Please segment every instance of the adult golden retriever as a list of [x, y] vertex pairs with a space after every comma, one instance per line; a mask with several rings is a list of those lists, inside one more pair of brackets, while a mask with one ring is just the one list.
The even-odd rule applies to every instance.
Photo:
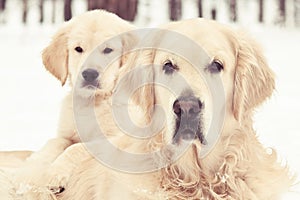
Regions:
[[[248, 36], [216, 22], [203, 19], [190, 19], [163, 25], [162, 29], [150, 34], [146, 42], [150, 42], [154, 48], [147, 48], [133, 56], [132, 63], [127, 65], [124, 77], [119, 83], [121, 91], [131, 91], [138, 84], [142, 83], [134, 93], [130, 92], [131, 102], [139, 106], [140, 113], [144, 115], [145, 126], [157, 125], [147, 120], [156, 121], [161, 115], [161, 107], [164, 111], [166, 117], [162, 119], [164, 126], [159, 133], [150, 138], [142, 139], [131, 137], [127, 135], [117, 138], [114, 144], [126, 151], [144, 153], [158, 151], [158, 153], [144, 160], [127, 160], [120, 151], [108, 152], [103, 148], [97, 155], [106, 154], [115, 161], [108, 164], [93, 157], [83, 160], [76, 153], [86, 153], [81, 144], [74, 144], [59, 157], [65, 160], [69, 160], [69, 166], [59, 166], [61, 173], [67, 178], [64, 184], [65, 190], [56, 196], [60, 199], [210, 199], [251, 199], [270, 200], [279, 199], [281, 194], [287, 190], [293, 181], [286, 166], [282, 166], [278, 160], [275, 150], [265, 148], [258, 140], [253, 128], [252, 120], [254, 109], [270, 97], [274, 89], [274, 74], [268, 66], [260, 48], [256, 42]], [[203, 155], [202, 151], [211, 144], [210, 134], [217, 134], [209, 130], [217, 112], [224, 121], [218, 141], [207, 154]], [[137, 166], [142, 168], [149, 165], [156, 165], [156, 170], [150, 168], [143, 173], [129, 173], [120, 168], [120, 163], [133, 167]], [[219, 93], [214, 94], [210, 86], [221, 81], [223, 95]], [[173, 37], [174, 32], [188, 39], [182, 43]], [[214, 101], [215, 97], [220, 97], [222, 101]], [[193, 41], [196, 46], [191, 43], [184, 43], [189, 40]], [[187, 52], [186, 56], [177, 52], [182, 49], [181, 53]], [[141, 64], [146, 66], [138, 69]], [[218, 112], [213, 111], [217, 106]], [[97, 144], [101, 147], [102, 141]], [[213, 103], [219, 102], [220, 106]]]
[[[9, 186], [10, 190], [21, 191], [21, 192], [11, 194], [11, 199], [16, 198], [30, 198], [34, 199], [53, 198], [48, 188], [42, 187], [44, 182], [46, 182], [46, 178], [40, 175], [45, 171], [61, 152], [70, 145], [81, 141], [76, 129], [74, 115], [78, 116], [78, 120], [87, 127], [83, 133], [85, 141], [92, 140], [92, 138], [97, 136], [94, 126], [90, 121], [90, 116], [86, 117], [86, 111], [93, 108], [100, 109], [109, 109], [110, 106], [108, 98], [111, 94], [120, 69], [126, 59], [125, 52], [131, 48], [136, 42], [136, 38], [129, 33], [124, 33], [135, 29], [134, 26], [112, 13], [107, 12], [103, 10], [94, 10], [75, 17], [63, 25], [54, 35], [51, 42], [44, 50], [42, 55], [43, 63], [48, 71], [64, 84], [68, 81], [71, 89], [63, 101], [60, 117], [59, 125], [56, 138], [52, 139], [39, 151], [35, 152], [27, 158], [26, 165], [5, 176], [11, 178]], [[63, 160], [57, 160], [55, 163], [65, 162]], [[22, 185], [28, 188], [23, 190]], [[74, 113], [74, 107], [76, 107], [76, 113]], [[8, 196], [10, 191], [6, 191]], [[4, 178], [3, 181], [7, 182]]]

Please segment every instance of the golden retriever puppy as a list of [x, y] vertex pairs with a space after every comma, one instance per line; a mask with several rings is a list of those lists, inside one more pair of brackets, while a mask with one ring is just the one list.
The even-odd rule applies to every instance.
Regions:
[[[149, 153], [150, 157], [146, 156], [144, 160], [135, 156], [131, 159], [125, 159], [123, 151], [99, 151], [96, 158], [85, 156], [86, 160], [79, 159], [79, 163], [73, 158], [71, 168], [66, 167], [62, 173], [68, 177], [64, 190], [56, 197], [60, 199], [200, 199], [220, 200], [234, 199], [269, 200], [280, 199], [280, 195], [286, 191], [293, 181], [286, 166], [282, 166], [278, 160], [275, 150], [266, 148], [259, 142], [253, 128], [252, 120], [254, 109], [270, 97], [274, 89], [274, 75], [267, 63], [258, 44], [247, 35], [213, 21], [202, 19], [190, 19], [164, 25], [160, 29], [150, 34], [145, 46], [154, 48], [143, 50], [132, 58], [133, 63], [127, 64], [125, 69], [129, 75], [120, 80], [115, 95], [124, 94], [128, 91], [132, 101], [138, 106], [144, 115], [144, 119], [151, 129], [158, 125], [152, 121], [163, 121], [163, 127], [158, 133], [149, 138], [144, 139], [131, 137], [134, 133], [116, 139], [115, 145], [128, 152]], [[72, 152], [67, 149], [61, 156], [66, 158], [71, 157], [77, 152], [89, 154], [81, 150], [83, 146], [73, 146]], [[109, 162], [101, 157], [101, 153], [115, 161]], [[106, 148], [104, 140], [98, 143], [100, 147]], [[149, 115], [152, 122], [147, 122]], [[137, 88], [133, 94], [133, 88]]]
[[[57, 134], [57, 138], [50, 140], [42, 150], [32, 155], [30, 159], [46, 159], [51, 162], [61, 151], [71, 144], [81, 142], [76, 130], [74, 114], [78, 116], [84, 115], [85, 108], [94, 106], [94, 101], [93, 97], [96, 95], [100, 96], [97, 101], [104, 99], [110, 95], [115, 83], [119, 69], [125, 63], [125, 57], [120, 55], [127, 51], [134, 42], [135, 38], [127, 34], [121, 35], [119, 39], [108, 40], [122, 33], [135, 29], [134, 26], [112, 13], [107, 12], [103, 10], [94, 10], [75, 17], [61, 27], [54, 36], [51, 42], [44, 50], [42, 56], [44, 65], [49, 72], [62, 82], [63, 86], [68, 79], [71, 90], [67, 96], [63, 100]], [[109, 67], [107, 62], [111, 59], [120, 56], [113, 65]], [[74, 99], [76, 99], [77, 113], [74, 113]], [[90, 140], [93, 136], [93, 131], [84, 134], [90, 134]], [[96, 59], [101, 61], [94, 65]], [[89, 55], [88, 63], [86, 61]], [[90, 119], [81, 119], [87, 121]]]
[[[18, 192], [19, 198], [38, 199], [51, 199], [54, 191], [49, 190], [52, 181], [43, 176], [45, 171], [47, 171], [51, 163], [69, 146], [74, 143], [78, 143], [82, 139], [86, 142], [98, 137], [97, 127], [91, 116], [86, 116], [86, 113], [94, 109], [98, 112], [103, 109], [104, 113], [110, 106], [109, 95], [110, 97], [113, 89], [120, 69], [126, 60], [126, 52], [136, 43], [136, 39], [131, 33], [125, 33], [136, 28], [129, 23], [114, 14], [101, 10], [95, 10], [87, 12], [72, 19], [64, 24], [57, 32], [50, 43], [44, 50], [42, 56], [44, 64], [47, 70], [64, 84], [68, 81], [71, 89], [65, 98], [62, 105], [57, 137], [49, 141], [41, 150], [34, 153], [27, 159], [25, 166], [12, 173], [7, 175], [11, 180], [9, 181], [15, 185], [10, 189]], [[66, 166], [67, 160], [58, 159], [52, 164]], [[76, 128], [81, 125], [86, 127], [81, 133], [81, 138], [79, 137]], [[101, 114], [97, 114], [97, 118], [102, 118]]]

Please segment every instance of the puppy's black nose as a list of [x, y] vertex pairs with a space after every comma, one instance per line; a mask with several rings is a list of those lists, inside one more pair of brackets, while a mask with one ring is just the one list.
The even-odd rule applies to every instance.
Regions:
[[184, 116], [188, 118], [192, 117], [196, 117], [200, 112], [202, 107], [202, 104], [197, 98], [193, 97], [181, 97], [176, 100], [175, 101], [173, 105], [173, 110], [175, 114], [179, 117]]
[[82, 72], [82, 77], [83, 77], [85, 81], [90, 82], [92, 82], [96, 80], [99, 75], [99, 74], [96, 70], [92, 69], [87, 69]]

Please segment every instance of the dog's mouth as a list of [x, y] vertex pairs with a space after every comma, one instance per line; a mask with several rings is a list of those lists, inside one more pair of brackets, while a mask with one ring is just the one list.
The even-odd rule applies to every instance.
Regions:
[[192, 120], [190, 121], [184, 120], [186, 122], [181, 122], [182, 120], [180, 119], [176, 119], [176, 124], [175, 131], [173, 135], [173, 144], [179, 144], [183, 141], [187, 141], [188, 142], [194, 140], [198, 140], [202, 143], [200, 144], [207, 144], [207, 143], [204, 136], [201, 125], [201, 121], [199, 119], [197, 120]]
[[92, 90], [101, 89], [101, 87], [99, 81], [96, 81], [96, 80], [92, 82], [84, 81], [83, 80], [81, 87], [85, 89]]

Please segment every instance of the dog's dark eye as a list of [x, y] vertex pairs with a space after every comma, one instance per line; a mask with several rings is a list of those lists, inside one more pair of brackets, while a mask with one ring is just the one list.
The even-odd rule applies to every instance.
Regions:
[[78, 47], [75, 47], [75, 51], [79, 52], [77, 53], [82, 53], [83, 51], [83, 50], [80, 46], [76, 46]]
[[222, 71], [224, 68], [223, 69], [223, 64], [219, 61], [218, 60], [214, 60], [208, 67], [207, 69], [209, 72], [215, 74], [213, 73], [218, 73]]
[[168, 60], [168, 61], [165, 62], [163, 66], [163, 71], [164, 69], [165, 74], [172, 74], [177, 68], [177, 66], [172, 63], [172, 62]]
[[106, 47], [103, 51], [104, 54], [108, 54], [112, 52], [114, 50], [112, 48]]

